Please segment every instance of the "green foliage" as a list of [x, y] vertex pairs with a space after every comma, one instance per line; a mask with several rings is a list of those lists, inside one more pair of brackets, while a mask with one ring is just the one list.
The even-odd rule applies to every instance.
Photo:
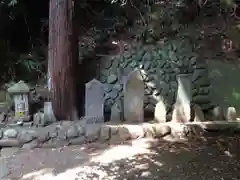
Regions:
[[27, 80], [31, 78], [36, 79], [43, 75], [43, 73], [46, 68], [43, 59], [46, 61], [46, 52], [40, 54], [35, 51], [42, 51], [40, 47], [48, 45], [46, 40], [48, 35], [46, 32], [46, 28], [48, 17], [48, 1], [44, 0], [40, 2], [11, 0], [3, 0], [0, 4], [0, 19], [1, 23], [0, 30], [0, 57], [1, 61], [0, 74], [0, 85], [6, 81], [21, 79]]
[[[166, 1], [146, 0], [94, 0], [90, 1], [86, 0], [77, 1], [79, 13], [79, 23], [83, 28], [80, 33], [81, 38], [80, 56], [84, 58], [96, 52], [97, 47], [101, 47], [104, 43], [123, 39], [128, 40], [142, 44], [156, 44], [163, 39], [169, 39], [176, 36], [182, 36], [181, 31], [188, 23], [183, 25], [180, 21], [182, 14], [193, 2], [198, 3], [198, 1], [180, 0], [176, 1], [174, 0]], [[24, 69], [24, 72], [28, 74], [31, 72], [43, 75], [46, 68], [46, 52], [43, 58], [38, 54], [32, 55], [35, 50], [39, 49], [39, 44], [47, 47], [47, 40], [48, 36], [47, 32], [48, 20], [48, 0], [36, 1], [2, 0], [0, 4], [0, 19], [1, 23], [0, 30], [0, 57], [4, 64], [4, 69], [9, 69], [3, 79], [8, 78], [13, 78], [19, 75], [17, 68]], [[202, 7], [202, 10], [208, 9], [212, 11], [213, 7], [221, 8], [220, 4], [224, 4], [232, 7], [233, 1], [229, 0], [214, 1], [208, 3], [213, 3], [217, 2], [217, 5]], [[22, 54], [29, 54], [31, 55], [23, 58]]]

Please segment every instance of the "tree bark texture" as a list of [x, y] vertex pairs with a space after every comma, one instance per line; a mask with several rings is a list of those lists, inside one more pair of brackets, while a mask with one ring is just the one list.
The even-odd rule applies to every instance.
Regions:
[[74, 4], [72, 0], [50, 0], [49, 9], [49, 38], [48, 57], [49, 75], [51, 79], [51, 98], [53, 110], [57, 120], [73, 120], [78, 117], [76, 117], [76, 83], [75, 76], [78, 58], [77, 32], [74, 25]]

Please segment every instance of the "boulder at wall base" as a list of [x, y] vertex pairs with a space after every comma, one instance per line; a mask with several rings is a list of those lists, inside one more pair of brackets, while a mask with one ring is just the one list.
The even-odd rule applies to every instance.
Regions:
[[106, 141], [110, 139], [111, 130], [110, 127], [106, 126], [102, 126], [100, 132], [100, 141]]
[[71, 126], [67, 131], [67, 138], [70, 138], [68, 139], [78, 137], [79, 134], [78, 129], [76, 126]]
[[100, 132], [101, 126], [100, 124], [92, 124], [90, 125], [86, 125], [85, 129], [85, 133], [86, 141], [91, 142], [92, 142], [99, 139]]
[[30, 142], [23, 145], [22, 148], [25, 149], [30, 149], [37, 148], [41, 146], [39, 142], [40, 141], [34, 140]]
[[155, 132], [155, 137], [160, 138], [167, 135], [171, 134], [171, 128], [167, 125], [163, 125], [159, 124], [157, 125], [156, 125], [153, 127]]
[[21, 143], [27, 143], [31, 141], [36, 138], [36, 134], [34, 131], [33, 133], [25, 131], [22, 131], [19, 136], [18, 139]]
[[16, 138], [18, 134], [18, 131], [15, 129], [8, 129], [4, 131], [4, 134], [3, 132], [4, 137], [11, 138]]

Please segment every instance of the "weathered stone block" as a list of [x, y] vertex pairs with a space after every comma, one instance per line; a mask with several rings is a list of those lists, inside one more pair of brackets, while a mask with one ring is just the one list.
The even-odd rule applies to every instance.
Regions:
[[143, 127], [144, 135], [144, 137], [155, 137], [155, 132], [152, 124], [145, 124], [141, 127]]
[[69, 140], [69, 144], [72, 145], [81, 145], [85, 143], [85, 138], [86, 137], [83, 136], [79, 137], [72, 139]]
[[15, 129], [6, 129], [4, 132], [4, 136], [8, 138], [16, 138], [18, 134], [18, 131]]
[[119, 108], [117, 103], [116, 103], [112, 106], [111, 110], [111, 114], [110, 121], [113, 122], [121, 122], [121, 112], [120, 108]]
[[123, 141], [130, 140], [131, 139], [131, 135], [128, 129], [129, 128], [127, 128], [123, 126], [122, 126], [118, 128], [118, 133], [119, 141]]
[[37, 138], [39, 142], [43, 143], [44, 142], [48, 141], [50, 138], [49, 133], [45, 132], [47, 133], [40, 133]]
[[194, 111], [194, 121], [197, 122], [201, 122], [205, 121], [204, 113], [203, 112], [200, 106], [199, 106], [195, 104], [193, 107]]
[[18, 140], [22, 143], [27, 143], [33, 140], [34, 138], [35, 140], [35, 136], [32, 134], [26, 131], [22, 131], [18, 137]]
[[154, 125], [153, 127], [155, 131], [155, 137], [160, 138], [167, 135], [171, 134], [171, 128], [169, 126], [165, 125], [159, 125], [161, 124], [157, 125]]
[[69, 141], [65, 140], [63, 140], [55, 138], [56, 139], [50, 139], [50, 140], [46, 142], [41, 145], [43, 148], [53, 148], [67, 146], [69, 145]]
[[124, 81], [124, 117], [126, 121], [131, 122], [143, 122], [144, 116], [144, 112], [143, 108], [144, 104], [144, 85], [142, 76], [140, 71], [137, 70], [132, 72], [127, 76], [125, 83]]
[[110, 137], [111, 133], [111, 128], [108, 126], [102, 126], [100, 132], [100, 139], [101, 141], [105, 141], [109, 140], [111, 136]]
[[31, 149], [41, 147], [41, 145], [38, 140], [34, 140], [28, 143], [24, 144], [23, 144], [22, 148], [25, 149]]
[[85, 116], [94, 117], [103, 117], [104, 99], [104, 87], [102, 83], [95, 79], [93, 79], [93, 80], [87, 83], [85, 89], [86, 87], [85, 104]]
[[78, 130], [76, 126], [74, 126], [70, 127], [67, 131], [67, 138], [74, 138], [79, 136]]
[[86, 125], [85, 128], [85, 136], [86, 140], [91, 142], [96, 140], [99, 139], [101, 125], [99, 124], [94, 124], [90, 125]]

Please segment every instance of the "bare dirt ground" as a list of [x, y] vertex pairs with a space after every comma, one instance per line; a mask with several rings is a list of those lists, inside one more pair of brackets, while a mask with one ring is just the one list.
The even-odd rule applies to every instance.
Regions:
[[203, 180], [207, 179], [212, 180], [231, 180], [240, 179], [240, 162], [239, 143], [238, 136], [218, 136], [209, 138], [206, 141], [192, 140], [188, 143], [181, 143], [167, 142], [162, 140], [144, 139], [137, 140], [120, 145], [110, 146], [106, 144], [101, 144], [97, 143], [81, 146], [73, 146], [54, 149], [38, 149], [21, 151], [14, 153], [15, 155], [8, 157], [5, 162], [8, 172], [3, 180], [32, 180], [129, 180], [144, 180], [148, 179], [165, 180]]

